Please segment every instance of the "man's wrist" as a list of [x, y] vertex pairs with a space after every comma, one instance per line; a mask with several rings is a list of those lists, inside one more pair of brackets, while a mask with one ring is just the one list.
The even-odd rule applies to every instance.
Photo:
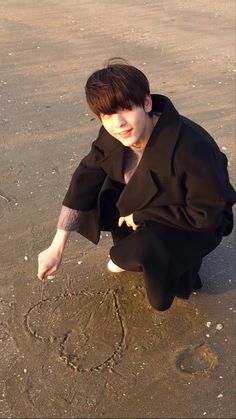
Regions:
[[55, 235], [50, 247], [53, 249], [57, 250], [61, 252], [63, 252], [64, 249], [67, 241], [69, 237], [70, 233], [70, 231], [63, 230], [59, 229], [57, 229], [56, 235]]

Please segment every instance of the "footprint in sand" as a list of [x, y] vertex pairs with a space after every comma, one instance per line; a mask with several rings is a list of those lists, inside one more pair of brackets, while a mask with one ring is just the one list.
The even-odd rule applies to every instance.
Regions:
[[182, 372], [194, 374], [201, 372], [205, 372], [214, 369], [218, 364], [218, 357], [214, 350], [206, 343], [202, 343], [192, 347], [188, 348], [179, 353], [176, 359], [176, 365]]

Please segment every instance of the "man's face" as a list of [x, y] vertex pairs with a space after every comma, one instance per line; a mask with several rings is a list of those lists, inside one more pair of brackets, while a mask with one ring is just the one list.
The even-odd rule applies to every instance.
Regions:
[[105, 129], [115, 138], [119, 141], [125, 146], [129, 147], [140, 141], [143, 141], [146, 137], [149, 125], [150, 119], [148, 113], [151, 109], [151, 98], [147, 97], [144, 108], [141, 106], [135, 106], [134, 104], [131, 110], [127, 109], [123, 109], [119, 110], [116, 113], [109, 115], [100, 114], [101, 121]]

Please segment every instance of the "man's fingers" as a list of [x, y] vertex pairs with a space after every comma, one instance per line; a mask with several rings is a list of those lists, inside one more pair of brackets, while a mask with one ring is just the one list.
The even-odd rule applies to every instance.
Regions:
[[51, 268], [46, 268], [41, 272], [38, 273], [38, 277], [40, 280], [44, 280], [45, 279], [50, 275], [55, 272], [56, 272], [57, 268], [55, 266]]
[[38, 273], [37, 276], [39, 280], [43, 280], [44, 278], [44, 274], [42, 273]]
[[139, 226], [135, 224], [133, 220], [133, 216], [131, 215], [130, 215], [126, 217], [120, 217], [118, 221], [118, 224], [120, 228], [125, 221], [126, 225], [134, 230], [136, 230]]
[[124, 217], [120, 217], [118, 222], [118, 226], [121, 227], [124, 222], [125, 222], [128, 227], [130, 227], [135, 230], [138, 226], [133, 223], [129, 221]]
[[118, 221], [118, 226], [121, 227], [125, 219], [124, 217], [120, 217]]
[[39, 270], [37, 276], [39, 277], [37, 278], [41, 280], [45, 279], [45, 278], [47, 274], [47, 270], [46, 269], [42, 270], [43, 269]]
[[39, 269], [38, 271], [38, 275], [37, 275], [40, 280], [41, 280], [45, 279], [49, 274], [50, 276], [50, 274], [53, 269], [49, 267], [48, 267], [44, 266], [46, 267], [41, 267], [40, 271]]

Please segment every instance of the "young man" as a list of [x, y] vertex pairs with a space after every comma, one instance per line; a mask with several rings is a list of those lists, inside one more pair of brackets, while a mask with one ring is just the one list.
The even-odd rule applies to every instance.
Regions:
[[107, 268], [114, 272], [124, 271], [143, 271], [147, 295], [150, 303], [156, 310], [165, 310], [170, 307], [175, 297], [188, 298], [193, 290], [202, 287], [198, 273], [203, 257], [213, 250], [222, 241], [222, 236], [230, 234], [233, 226], [232, 206], [236, 200], [236, 194], [229, 182], [227, 167], [227, 159], [210, 135], [200, 126], [178, 113], [171, 101], [163, 95], [151, 95], [148, 80], [141, 71], [125, 62], [115, 62], [111, 60], [106, 67], [93, 73], [89, 78], [85, 86], [87, 102], [93, 112], [100, 118], [102, 125], [97, 138], [92, 144], [89, 154], [83, 158], [73, 175], [68, 191], [64, 199], [56, 234], [49, 248], [39, 254], [38, 278], [42, 280], [58, 269], [67, 240], [71, 231], [76, 231], [97, 245], [102, 230], [111, 232], [114, 244], [110, 252], [111, 257]]

